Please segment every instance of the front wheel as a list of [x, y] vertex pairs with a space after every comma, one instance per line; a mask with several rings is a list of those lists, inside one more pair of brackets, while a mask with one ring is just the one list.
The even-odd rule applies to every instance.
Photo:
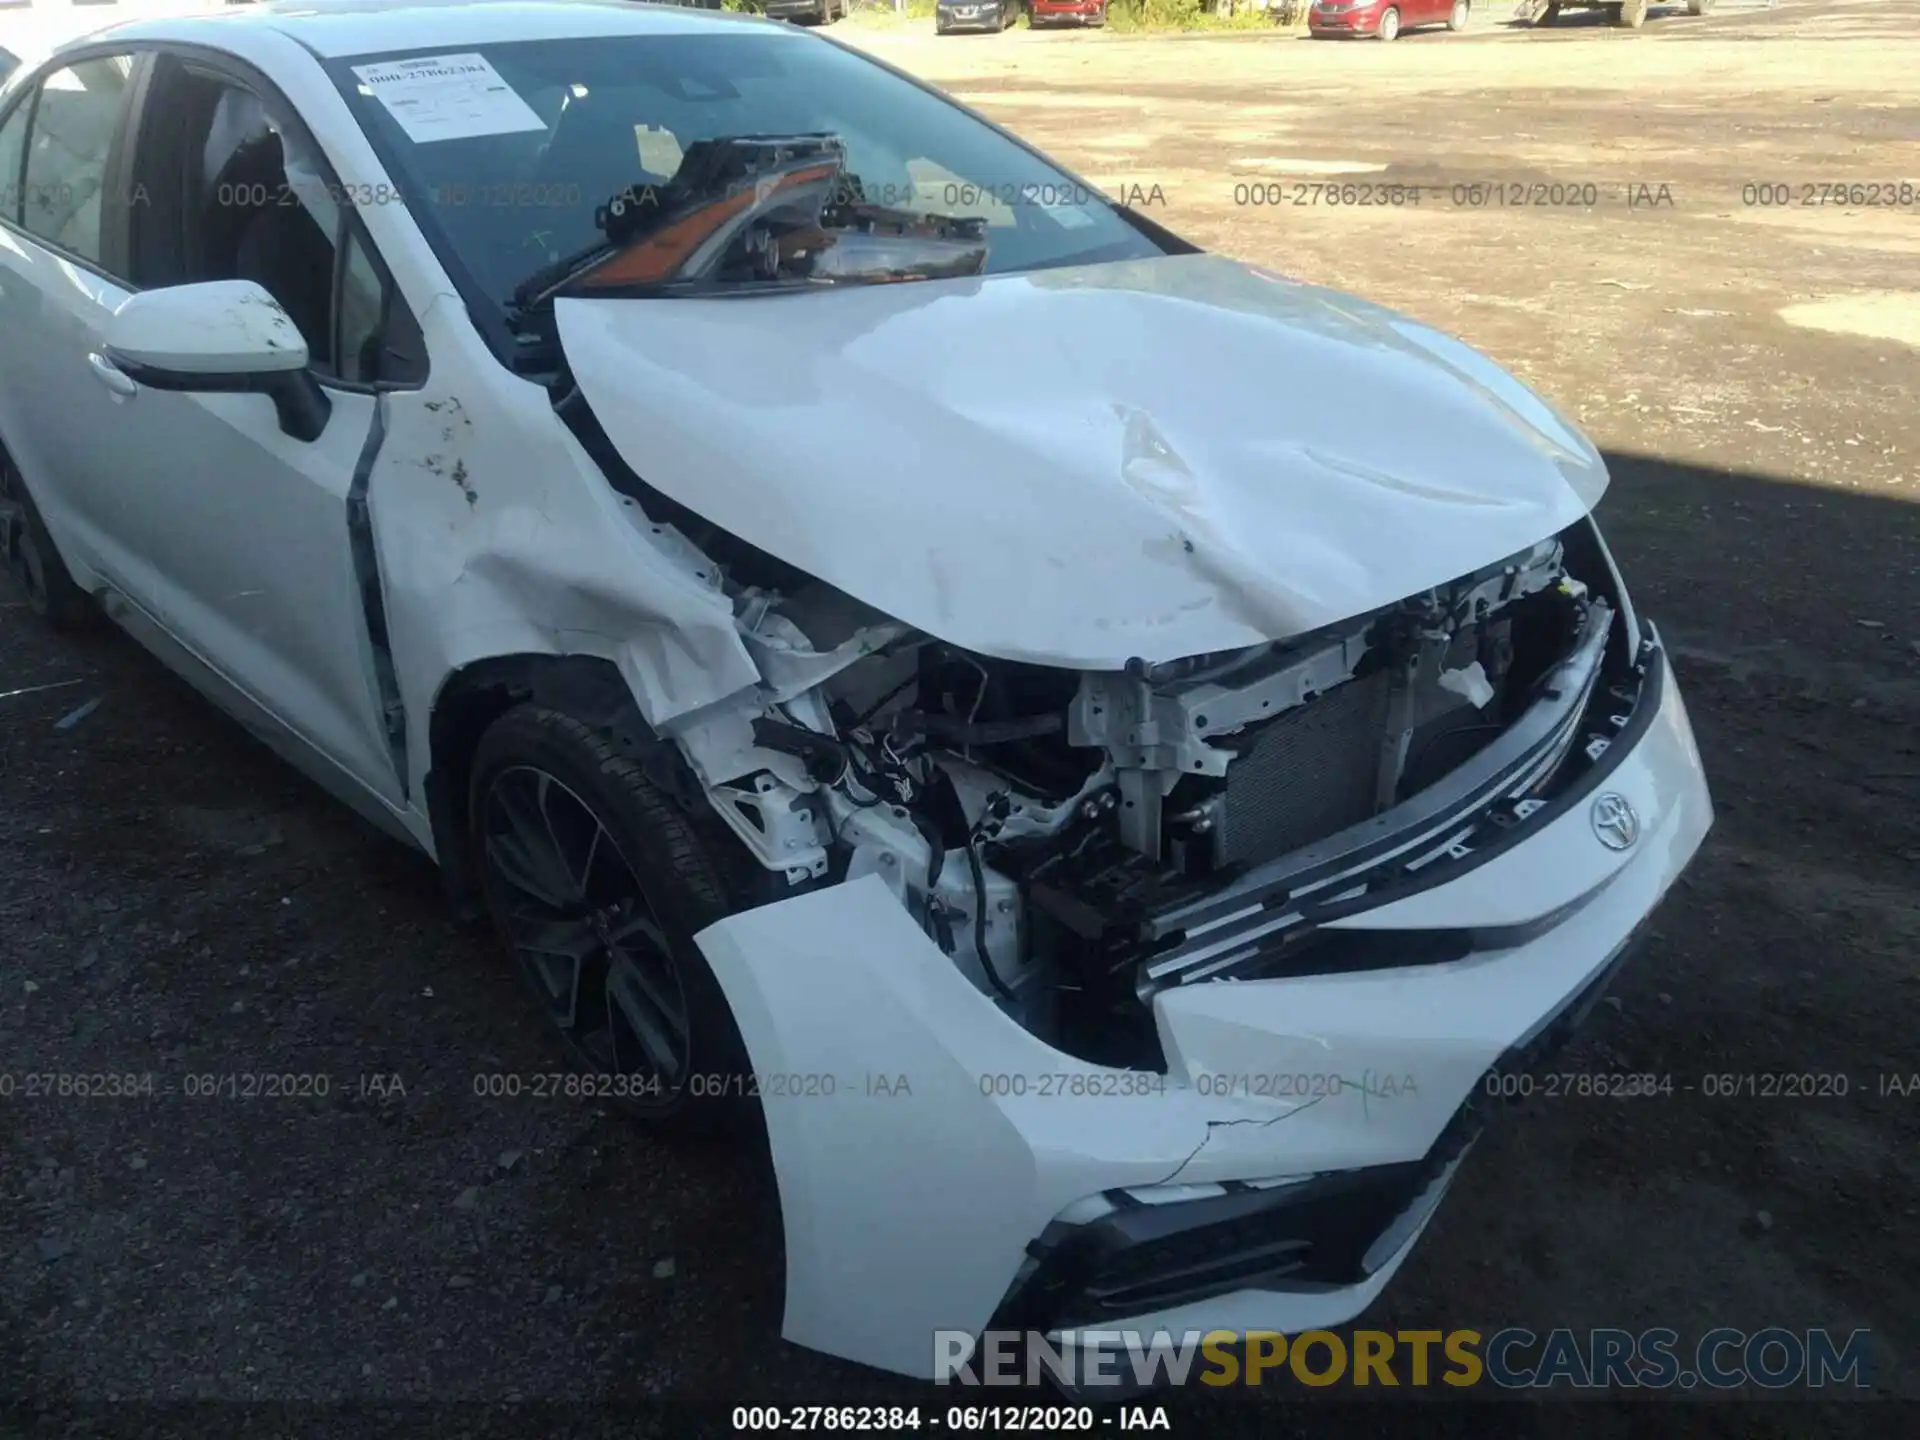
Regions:
[[1400, 31], [1400, 16], [1397, 8], [1389, 8], [1383, 15], [1379, 23], [1378, 38], [1384, 43], [1389, 43], [1396, 39]]
[[1537, 23], [1544, 26], [1557, 25], [1562, 13], [1562, 7], [1557, 0], [1549, 0], [1545, 10], [1540, 17]]
[[673, 1132], [729, 1130], [754, 1107], [743, 1045], [721, 988], [691, 937], [744, 905], [745, 880], [723, 847], [729, 837], [708, 834], [645, 776], [639, 759], [610, 736], [562, 712], [528, 702], [510, 711], [488, 728], [476, 752], [469, 793], [470, 844], [491, 919], [572, 1068], [581, 1073], [581, 1094], [600, 1098], [651, 1128]]
[[1457, 33], [1465, 30], [1470, 19], [1470, 7], [1469, 0], [1455, 0], [1447, 22], [1449, 30]]

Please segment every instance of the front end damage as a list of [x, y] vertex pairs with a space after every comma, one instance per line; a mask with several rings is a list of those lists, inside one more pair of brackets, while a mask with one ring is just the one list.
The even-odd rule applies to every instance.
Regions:
[[[1373, 1300], [1426, 1224], [1478, 1128], [1488, 1073], [1537, 1062], [1590, 1007], [1712, 819], [1688, 722], [1657, 637], [1639, 624], [1591, 519], [1418, 595], [1295, 638], [1176, 661], [1080, 671], [971, 653], [895, 620], [706, 522], [625, 467], [577, 391], [559, 408], [587, 449], [662, 531], [711, 561], [761, 685], [667, 724], [709, 804], [788, 896], [716, 924], [697, 937], [731, 1004], [759, 1079], [782, 1196], [787, 1264], [787, 1339], [906, 1374], [934, 1374], [934, 1331], [1154, 1328], [1292, 1331], [1345, 1321]], [[1626, 843], [1596, 816], [1632, 816]]]
[[[760, 300], [558, 301], [555, 410], [647, 532], [722, 602], [758, 682], [641, 712], [777, 893], [695, 937], [724, 990], [760, 1083], [786, 1227], [787, 1339], [911, 1376], [937, 1373], [936, 1331], [1296, 1330], [1346, 1321], [1373, 1300], [1428, 1221], [1476, 1132], [1490, 1071], [1535, 1063], [1578, 1023], [1712, 823], [1697, 752], [1659, 637], [1637, 617], [1590, 515], [1606, 474], [1592, 446], [1524, 387], [1455, 341], [1365, 304], [1201, 256]], [[1010, 386], [995, 358], [1039, 334], [1074, 337], [1068, 361]], [[1145, 337], [1215, 359], [1205, 378], [1152, 364]], [[1371, 424], [1353, 394], [1406, 420]]]

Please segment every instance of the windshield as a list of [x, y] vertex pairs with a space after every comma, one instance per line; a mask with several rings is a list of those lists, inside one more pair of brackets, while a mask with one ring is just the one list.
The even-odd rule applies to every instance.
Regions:
[[797, 281], [840, 283], [1014, 271], [1152, 256], [1162, 252], [1109, 204], [1038, 157], [938, 96], [834, 44], [778, 32], [547, 40], [351, 57], [328, 67], [444, 261], [509, 315], [556, 293], [699, 293]]

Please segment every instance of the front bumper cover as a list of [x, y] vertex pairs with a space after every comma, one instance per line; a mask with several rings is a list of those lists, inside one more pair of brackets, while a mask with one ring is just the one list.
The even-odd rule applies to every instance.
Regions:
[[[1028, 1250], [1036, 1262], [996, 1313], [989, 1329], [1045, 1333], [1111, 1327], [1154, 1312], [1244, 1290], [1320, 1294], [1360, 1287], [1399, 1259], [1436, 1208], [1455, 1172], [1500, 1102], [1491, 1083], [1468, 1094], [1426, 1154], [1417, 1160], [1311, 1176], [1270, 1188], [1228, 1181], [1214, 1195], [1155, 1204], [1123, 1189], [1101, 1197], [1114, 1208], [1100, 1219], [1051, 1227]], [[1546, 1019], [1538, 1032], [1505, 1051], [1488, 1071], [1488, 1078], [1537, 1074], [1566, 1045], [1640, 944], [1637, 930], [1595, 977]]]
[[[847, 1358], [929, 1379], [936, 1373], [935, 1330], [978, 1333], [1005, 1320], [1042, 1329], [1098, 1314], [1108, 1328], [1294, 1331], [1351, 1320], [1385, 1285], [1438, 1201], [1489, 1071], [1570, 1028], [1620, 962], [1625, 946], [1696, 851], [1713, 816], [1684, 704], [1656, 643], [1648, 653], [1659, 680], [1596, 784], [1634, 807], [1641, 833], [1626, 852], [1602, 844], [1584, 802], [1537, 814], [1515, 841], [1448, 879], [1324, 923], [1380, 933], [1473, 930], [1471, 953], [1438, 963], [1170, 988], [1152, 998], [1168, 1066], [1163, 1089], [1128, 1089], [1130, 1075], [1065, 1056], [1009, 1021], [925, 936], [877, 878], [827, 888], [720, 921], [697, 938], [728, 996], [758, 1074], [782, 1204], [787, 1262], [786, 1339]], [[1214, 1209], [1134, 1217], [1063, 1250], [1073, 1218], [1114, 1192], [1184, 1193], [1231, 1200]], [[1318, 1094], [1244, 1084], [1248, 1076], [1338, 1076]], [[1325, 1229], [1326, 1195], [1344, 1195], [1353, 1223]], [[1188, 1234], [1227, 1238], [1220, 1256], [1190, 1256]], [[1382, 1099], [1378, 1077], [1412, 1077], [1416, 1085]], [[1339, 1175], [1316, 1190], [1275, 1181]]]

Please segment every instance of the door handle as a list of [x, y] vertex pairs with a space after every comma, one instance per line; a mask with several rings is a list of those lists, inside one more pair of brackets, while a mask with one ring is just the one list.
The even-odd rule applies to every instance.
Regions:
[[136, 394], [139, 388], [136, 382], [115, 366], [102, 354], [95, 352], [88, 355], [88, 365], [95, 378], [113, 394], [124, 397], [130, 397]]

